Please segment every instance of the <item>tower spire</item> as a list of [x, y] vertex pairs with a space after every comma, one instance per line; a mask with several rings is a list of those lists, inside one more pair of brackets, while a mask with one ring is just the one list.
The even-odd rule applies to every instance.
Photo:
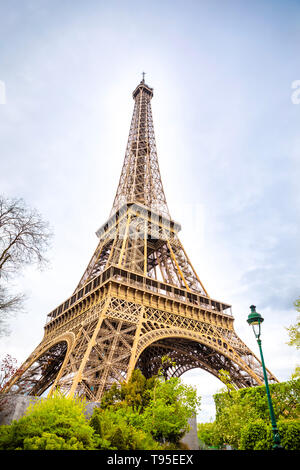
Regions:
[[163, 188], [158, 162], [153, 122], [151, 104], [151, 100], [153, 96], [153, 89], [146, 84], [144, 80], [145, 71], [142, 80], [133, 91], [134, 107], [130, 128], [123, 166], [116, 194], [111, 213], [111, 215], [122, 207], [122, 205], [135, 202], [142, 204], [151, 210], [168, 217], [170, 216]]
[[97, 232], [99, 243], [75, 291], [80, 290], [83, 286], [110, 266], [115, 265], [154, 279], [162, 279], [169, 284], [209, 297], [189, 259], [177, 235], [181, 228], [179, 224], [171, 219], [162, 184], [157, 155], [151, 107], [151, 100], [153, 96], [153, 89], [141, 80], [133, 92], [134, 108], [126, 151], [118, 187], [109, 219]]

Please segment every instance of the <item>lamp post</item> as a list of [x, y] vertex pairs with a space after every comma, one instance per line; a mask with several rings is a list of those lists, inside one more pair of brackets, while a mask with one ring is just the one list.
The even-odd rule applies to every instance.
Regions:
[[261, 341], [260, 337], [261, 333], [261, 324], [264, 320], [260, 314], [260, 313], [256, 312], [256, 306], [252, 305], [250, 307], [251, 312], [248, 317], [247, 322], [251, 325], [257, 341], [259, 348], [261, 359], [265, 383], [269, 409], [272, 426], [274, 446], [273, 444], [273, 449], [278, 449], [282, 448], [280, 444], [280, 438], [277, 427], [274, 411], [271, 398], [266, 371], [263, 354], [261, 345]]

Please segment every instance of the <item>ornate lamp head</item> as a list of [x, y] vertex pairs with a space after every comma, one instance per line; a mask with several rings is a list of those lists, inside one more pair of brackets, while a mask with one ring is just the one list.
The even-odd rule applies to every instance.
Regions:
[[252, 326], [254, 333], [257, 339], [259, 339], [261, 332], [261, 324], [264, 320], [260, 313], [256, 312], [256, 306], [252, 305], [250, 307], [251, 311], [249, 315], [248, 316], [247, 322]]

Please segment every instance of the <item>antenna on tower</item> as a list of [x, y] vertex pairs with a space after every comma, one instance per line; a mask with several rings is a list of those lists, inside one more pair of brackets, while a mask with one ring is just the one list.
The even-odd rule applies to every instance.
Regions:
[[145, 77], [145, 74], [147, 73], [143, 72], [142, 73], [143, 78], [142, 81], [144, 84], [145, 79], [144, 81]]

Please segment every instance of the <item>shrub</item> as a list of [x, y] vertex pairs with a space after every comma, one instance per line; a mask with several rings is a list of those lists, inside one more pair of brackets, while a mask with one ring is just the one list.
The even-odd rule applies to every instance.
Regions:
[[[219, 393], [214, 395], [214, 399], [216, 407], [216, 418], [223, 413], [223, 410], [229, 407], [234, 403], [240, 403], [241, 406], [250, 406], [257, 418], [269, 420], [269, 409], [265, 386], [259, 386], [244, 388], [230, 393]], [[298, 379], [269, 385], [275, 415], [277, 420], [281, 417], [286, 419], [299, 418], [300, 412], [299, 400], [300, 396], [300, 379]]]
[[242, 450], [268, 450], [272, 449], [272, 436], [270, 433], [270, 428], [264, 420], [258, 418], [258, 420], [248, 423], [242, 428], [239, 449]]
[[30, 406], [25, 415], [18, 421], [13, 421], [11, 425], [7, 426], [0, 426], [0, 450], [29, 449], [46, 449], [50, 448], [54, 449], [93, 449], [98, 442], [94, 431], [88, 424], [84, 415], [84, 402], [77, 399], [67, 398], [57, 393], [52, 396]]
[[194, 416], [198, 407], [200, 406], [200, 399], [197, 397], [195, 389], [191, 386], [181, 383], [180, 379], [174, 377], [168, 380], [158, 379], [150, 393], [151, 397], [149, 404], [144, 411], [145, 427], [152, 435], [155, 439], [161, 442], [168, 441], [172, 443], [177, 443], [180, 439], [189, 429], [188, 419]]
[[[109, 443], [109, 449], [126, 450], [154, 450], [160, 448], [159, 444], [155, 442], [151, 435], [141, 428], [141, 420], [138, 414], [129, 408], [125, 408], [116, 410], [111, 407], [104, 410], [99, 408], [94, 410], [93, 414], [90, 420], [90, 425], [100, 437], [102, 441]], [[100, 443], [99, 448], [103, 448]]]
[[245, 423], [249, 423], [258, 418], [259, 416], [255, 408], [251, 407], [250, 403], [244, 403], [239, 399], [238, 392], [234, 391], [232, 394], [226, 406], [223, 407], [221, 412], [216, 415], [215, 428], [215, 434], [214, 438], [215, 446], [221, 446], [225, 444], [228, 444], [235, 449], [238, 449], [240, 445], [241, 430]]
[[196, 391], [190, 386], [183, 385], [177, 377], [166, 381], [162, 376], [146, 379], [139, 371], [135, 371], [128, 383], [123, 383], [120, 387], [114, 386], [105, 394], [99, 408], [95, 408], [91, 420], [87, 420], [84, 414], [85, 408], [85, 401], [78, 399], [71, 399], [57, 393], [29, 407], [24, 417], [8, 426], [0, 426], [0, 450], [88, 450], [99, 449], [130, 450], [146, 450], [169, 449], [171, 443], [174, 448], [180, 448], [178, 441], [189, 428], [188, 419], [195, 414], [200, 402], [196, 395]]
[[278, 428], [279, 434], [281, 438], [281, 444], [285, 450], [300, 450], [300, 422], [299, 418], [294, 420], [282, 420], [278, 421]]
[[[246, 425], [242, 428], [241, 435], [240, 450], [271, 450], [274, 444], [273, 440], [272, 425], [260, 419]], [[300, 420], [286, 420], [280, 419], [277, 424], [281, 442], [281, 446], [286, 450], [300, 450]]]
[[74, 437], [73, 437], [67, 441], [63, 438], [56, 435], [57, 434], [48, 433], [44, 432], [41, 436], [37, 436], [30, 438], [25, 438], [23, 442], [23, 446], [24, 450], [83, 450], [84, 448], [83, 443], [79, 441]]
[[[219, 393], [214, 396], [216, 408], [215, 434], [214, 438], [217, 445], [227, 443], [236, 449], [243, 448], [254, 449], [254, 446], [265, 449], [272, 448], [272, 434], [269, 428], [270, 424], [270, 417], [267, 396], [265, 386], [253, 387], [227, 392]], [[270, 390], [275, 414], [277, 422], [291, 422], [299, 417], [300, 379], [270, 385]], [[260, 440], [259, 435], [262, 436]]]
[[215, 422], [211, 422], [207, 423], [199, 423], [197, 426], [197, 435], [199, 440], [207, 446], [212, 447], [216, 447], [216, 427]]
[[188, 419], [195, 414], [200, 402], [193, 387], [182, 384], [179, 378], [172, 378], [166, 381], [162, 376], [146, 379], [139, 370], [135, 370], [128, 383], [123, 383], [118, 389], [115, 385], [103, 396], [100, 409], [95, 409], [95, 416], [92, 416], [91, 424], [97, 433], [119, 449], [124, 449], [124, 446], [130, 445], [129, 448], [149, 449], [158, 448], [156, 441], [163, 445], [166, 441], [177, 445], [180, 439], [189, 428]]
[[100, 406], [104, 409], [112, 405], [117, 406], [129, 406], [142, 412], [149, 403], [151, 396], [151, 391], [154, 387], [155, 381], [155, 377], [147, 379], [143, 376], [139, 369], [133, 370], [133, 372], [128, 382], [123, 382], [119, 387], [117, 384], [113, 384], [109, 390], [103, 395]]

